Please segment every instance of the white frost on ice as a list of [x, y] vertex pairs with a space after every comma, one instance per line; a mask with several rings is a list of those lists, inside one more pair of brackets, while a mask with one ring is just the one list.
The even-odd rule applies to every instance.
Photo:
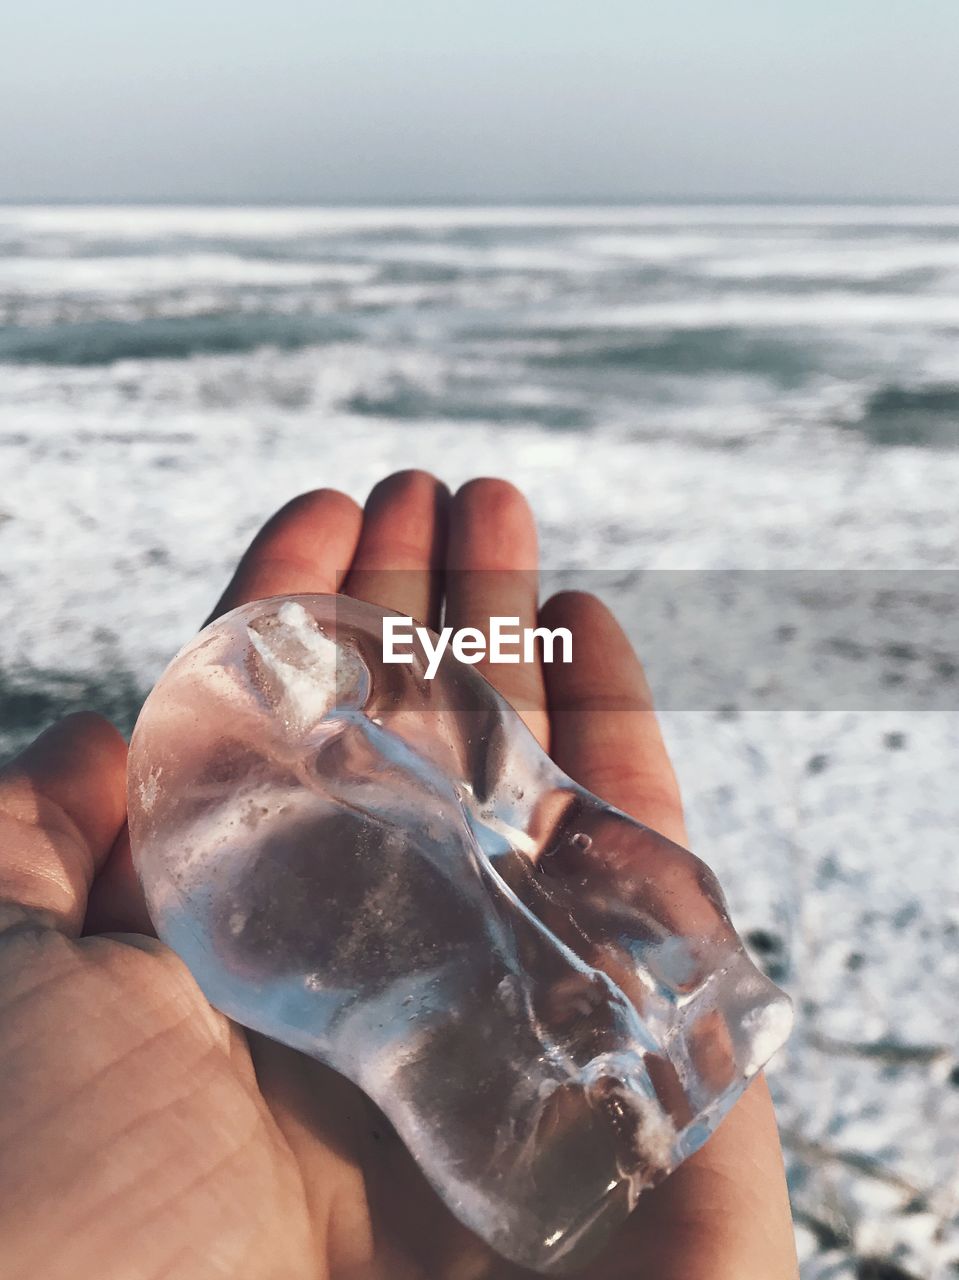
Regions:
[[151, 770], [145, 781], [141, 782], [139, 790], [141, 803], [144, 813], [149, 814], [152, 810], [158, 796], [160, 778], [163, 770], [158, 766], [155, 770]]
[[[294, 601], [288, 601], [275, 613], [279, 626], [262, 632], [249, 625], [247, 630], [251, 643], [276, 682], [283, 704], [283, 713], [290, 722], [304, 730], [321, 720], [337, 703], [337, 671], [343, 658], [335, 643], [327, 637], [302, 605]], [[293, 661], [289, 655], [291, 639], [305, 652], [305, 660]]]
[[750, 1044], [751, 1052], [742, 1067], [743, 1075], [750, 1078], [763, 1067], [788, 1038], [793, 1024], [793, 1010], [789, 1000], [783, 999], [773, 1004], [756, 1007], [748, 1010], [742, 1018], [742, 1036]]

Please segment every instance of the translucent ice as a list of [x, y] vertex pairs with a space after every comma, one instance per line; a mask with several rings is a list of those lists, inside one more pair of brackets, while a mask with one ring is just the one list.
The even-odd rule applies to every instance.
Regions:
[[134, 858], [159, 935], [185, 959], [211, 1003], [238, 1021], [328, 1063], [355, 1081], [382, 1108], [453, 1212], [504, 1256], [540, 1271], [560, 1270], [585, 1258], [628, 1213], [640, 1192], [663, 1178], [702, 1144], [790, 1029], [789, 1001], [751, 963], [730, 923], [715, 877], [695, 856], [604, 803], [565, 776], [541, 750], [513, 710], [474, 669], [447, 657], [431, 682], [419, 651], [412, 665], [382, 664], [382, 610], [344, 598], [318, 595], [265, 600], [238, 609], [202, 632], [172, 663], [143, 707], [130, 750], [129, 809]]

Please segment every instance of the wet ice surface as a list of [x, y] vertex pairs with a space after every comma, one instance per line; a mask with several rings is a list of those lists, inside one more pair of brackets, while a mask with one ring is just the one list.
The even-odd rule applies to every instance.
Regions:
[[[1, 217], [0, 468], [15, 479], [0, 498], [1, 697], [9, 747], [61, 710], [92, 702], [123, 720], [210, 608], [246, 539], [275, 507], [308, 484], [336, 484], [361, 499], [381, 472], [413, 464], [434, 468], [453, 486], [481, 471], [505, 474], [527, 491], [539, 520], [544, 563], [551, 569], [619, 569], [600, 584], [608, 603], [628, 610], [644, 587], [634, 569], [942, 568], [955, 565], [959, 362], [954, 316], [959, 310], [959, 212], [950, 209], [871, 209], [458, 211], [4, 210]], [[798, 1026], [769, 1071], [783, 1125], [805, 1280], [852, 1280], [877, 1257], [915, 1277], [952, 1280], [959, 1244], [956, 1133], [959, 1129], [955, 835], [959, 819], [959, 738], [955, 710], [792, 710], [734, 684], [720, 708], [666, 708], [663, 722], [687, 801], [691, 843], [717, 872], [746, 943], [795, 999]], [[674, 669], [651, 670], [655, 694], [668, 704]], [[955, 682], [942, 667], [936, 676], [946, 705], [955, 708]], [[634, 608], [630, 634], [644, 653], [645, 621]], [[922, 658], [897, 664], [908, 690]]]
[[248, 605], [203, 631], [171, 665], [145, 703], [131, 743], [129, 805], [132, 854], [160, 937], [183, 955], [211, 1002], [238, 1021], [310, 1054], [350, 1076], [381, 1106], [444, 1199], [464, 1223], [513, 1261], [547, 1272], [583, 1262], [603, 1244], [642, 1194], [700, 1147], [790, 1030], [790, 1002], [750, 960], [729, 921], [718, 884], [703, 863], [678, 846], [605, 805], [557, 770], [510, 707], [476, 672], [448, 655], [430, 680], [422, 647], [408, 666], [382, 664], [382, 610], [340, 597], [299, 596]]

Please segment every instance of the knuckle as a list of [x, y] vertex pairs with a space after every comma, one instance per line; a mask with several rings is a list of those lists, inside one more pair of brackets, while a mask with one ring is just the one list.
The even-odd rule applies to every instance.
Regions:
[[590, 789], [603, 796], [613, 796], [613, 802], [642, 818], [643, 812], [668, 813], [679, 817], [682, 812], [682, 800], [677, 780], [670, 764], [664, 762], [662, 766], [652, 769], [620, 760], [611, 760], [601, 764], [594, 764], [590, 770]]
[[95, 711], [84, 709], [68, 714], [59, 724], [76, 739], [83, 740], [84, 749], [125, 756], [127, 747], [125, 740], [120, 732], [106, 717]]
[[425, 470], [413, 468], [395, 472], [380, 480], [371, 491], [368, 506], [386, 500], [403, 503], [417, 503], [421, 501], [432, 501], [438, 491], [443, 490], [445, 486], [431, 473]]
[[590, 714], [599, 713], [609, 714], [624, 712], [632, 714], [649, 714], [652, 709], [649, 699], [640, 691], [631, 688], [611, 689], [588, 682], [577, 683], [569, 679], [566, 687], [559, 691], [551, 689], [550, 704], [553, 714], [576, 713]]
[[354, 516], [359, 514], [358, 504], [348, 495], [339, 490], [331, 488], [320, 488], [303, 492], [292, 499], [284, 506], [279, 514], [282, 518], [284, 523], [288, 520], [310, 519], [320, 515], [330, 514]]
[[580, 623], [587, 626], [592, 621], [605, 620], [608, 616], [609, 610], [595, 594], [586, 591], [569, 589], [555, 593], [544, 604], [541, 611], [543, 618], [557, 623], [561, 619], [572, 624]]
[[521, 492], [510, 481], [493, 477], [481, 477], [470, 480], [462, 486], [457, 495], [458, 501], [468, 511], [481, 510], [485, 519], [497, 521], [514, 517], [518, 514], [525, 514], [529, 508]]

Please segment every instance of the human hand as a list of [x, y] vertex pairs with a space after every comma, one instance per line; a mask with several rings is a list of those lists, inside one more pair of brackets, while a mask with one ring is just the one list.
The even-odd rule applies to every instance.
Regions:
[[[352, 1084], [316, 1062], [241, 1029], [210, 1008], [181, 961], [152, 937], [125, 841], [125, 744], [99, 717], [81, 714], [52, 728], [0, 773], [0, 1234], [8, 1280], [301, 1280], [517, 1280], [526, 1274], [498, 1260], [451, 1217], [379, 1113]], [[270, 521], [246, 553], [216, 613], [266, 595], [343, 590], [436, 626], [445, 589], [447, 625], [488, 627], [489, 616], [519, 616], [522, 627], [536, 623], [536, 535], [530, 510], [514, 488], [498, 481], [472, 481], [451, 500], [441, 485], [421, 473], [400, 473], [376, 486], [363, 513], [345, 496], [323, 490], [294, 501]], [[769, 1094], [761, 1080], [755, 1081], [704, 1148], [657, 1188], [643, 1194], [635, 1212], [583, 1280], [787, 1280], [797, 1272], [779, 1146]], [[638, 661], [611, 614], [592, 597], [564, 593], [545, 605], [539, 620], [574, 633], [572, 665], [481, 667], [566, 772], [590, 789], [675, 840], [685, 842], [679, 796]]]

